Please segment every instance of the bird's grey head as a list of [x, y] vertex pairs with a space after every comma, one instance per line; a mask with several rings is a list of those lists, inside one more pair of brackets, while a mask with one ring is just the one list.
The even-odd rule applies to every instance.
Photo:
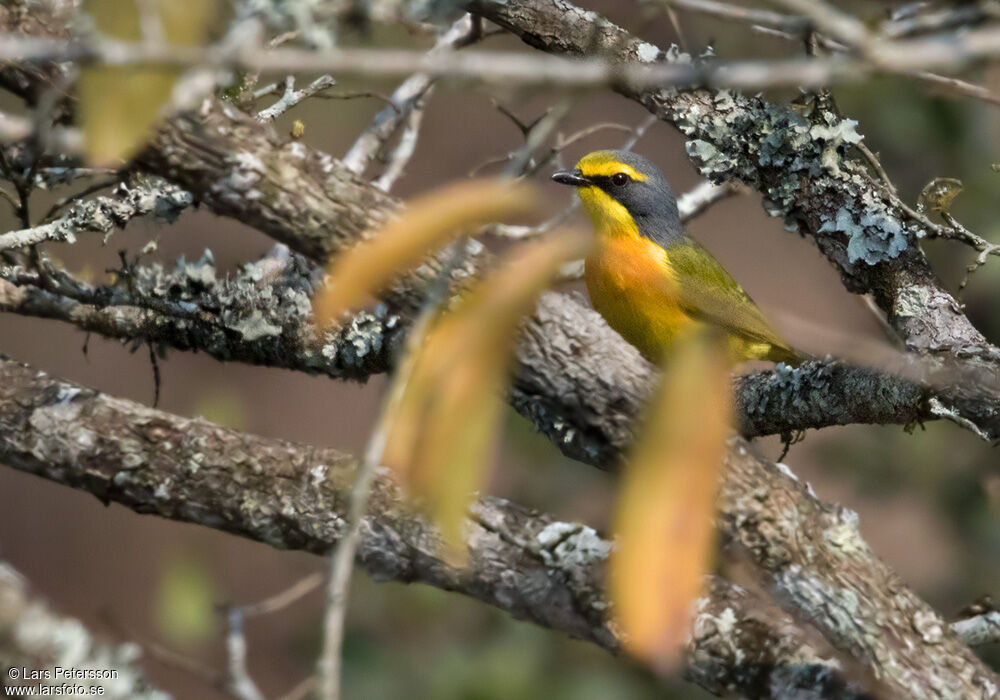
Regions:
[[602, 150], [593, 152], [583, 157], [572, 171], [557, 172], [551, 177], [554, 181], [579, 187], [597, 187], [623, 206], [632, 216], [639, 228], [641, 234], [665, 246], [675, 242], [682, 236], [675, 194], [660, 170], [648, 159], [631, 151], [615, 150]]

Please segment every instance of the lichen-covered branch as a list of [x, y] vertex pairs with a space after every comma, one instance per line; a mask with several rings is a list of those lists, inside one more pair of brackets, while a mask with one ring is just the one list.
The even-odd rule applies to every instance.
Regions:
[[984, 665], [940, 616], [926, 605], [876, 556], [860, 536], [858, 516], [850, 510], [816, 500], [809, 488], [780, 466], [767, 463], [752, 455], [747, 446], [737, 444], [727, 460], [727, 476], [722, 480], [719, 505], [723, 536], [751, 556], [768, 576], [781, 601], [823, 631], [828, 640], [868, 666], [891, 697], [934, 698], [992, 698], [1000, 691], [997, 675]]
[[[332, 449], [312, 447], [240, 433], [199, 419], [182, 418], [46, 376], [22, 364], [0, 358], [0, 463], [90, 492], [105, 501], [115, 501], [140, 512], [207, 526], [284, 548], [326, 554], [346, 531], [345, 513], [357, 466], [354, 458]], [[356, 561], [378, 579], [422, 583], [474, 597], [522, 619], [572, 635], [618, 653], [621, 644], [605, 621], [608, 605], [603, 593], [602, 568], [612, 545], [587, 526], [562, 522], [500, 499], [483, 499], [473, 506], [467, 526], [468, 559], [461, 567], [449, 563], [436, 531], [406, 504], [385, 473], [376, 479]], [[859, 698], [863, 695], [845, 683], [838, 662], [805, 636], [787, 616], [739, 588], [716, 578], [698, 606], [687, 656], [686, 675], [715, 694], [737, 690], [759, 698], [785, 699], [795, 690], [819, 698]]]
[[951, 627], [958, 634], [971, 646], [1000, 642], [1000, 611], [993, 610], [965, 619], [959, 620], [952, 623]]
[[[280, 245], [260, 261], [242, 266], [234, 275], [219, 277], [210, 256], [191, 262], [181, 261], [171, 270], [156, 264], [130, 266], [117, 285], [93, 287], [54, 269], [44, 276], [18, 270], [0, 278], [0, 311], [59, 320], [125, 343], [144, 343], [186, 351], [202, 351], [217, 359], [324, 374], [332, 378], [362, 380], [390, 369], [407, 327], [405, 316], [384, 304], [358, 314], [318, 336], [312, 323], [309, 299], [319, 272], [310, 262]], [[749, 437], [856, 423], [907, 425], [942, 417], [941, 409], [954, 406], [955, 415], [978, 415], [976, 430], [986, 437], [1000, 437], [1000, 419], [996, 419], [996, 401], [953, 398], [890, 374], [833, 361], [810, 361], [797, 368], [781, 367], [739, 376], [735, 383], [736, 406], [741, 432]], [[594, 399], [593, 429], [600, 436], [590, 445], [584, 440], [589, 431], [577, 433], [577, 444], [566, 446], [579, 451], [599, 451], [617, 412], [622, 418], [637, 413], [656, 379], [654, 369], [640, 357], [592, 311], [562, 294], [545, 295], [532, 324], [544, 323], [550, 364], [558, 357], [554, 348], [586, 346], [584, 373], [566, 366], [567, 376], [585, 385], [598, 357], [616, 355], [630, 359], [621, 369], [621, 385], [609, 397], [607, 391]], [[534, 395], [523, 407], [528, 410], [540, 400]], [[558, 310], [558, 326], [551, 323], [551, 312]], [[523, 364], [538, 361], [529, 354]], [[628, 432], [630, 420], [621, 423]]]
[[[797, 114], [790, 107], [724, 90], [635, 89], [623, 84], [619, 89], [689, 136], [688, 153], [702, 173], [716, 180], [738, 178], [756, 188], [765, 196], [765, 208], [773, 215], [783, 217], [790, 226], [814, 238], [821, 251], [837, 267], [849, 291], [872, 294], [908, 347], [914, 350], [985, 356], [995, 362], [1000, 355], [962, 313], [961, 306], [940, 284], [916, 242], [925, 232], [891, 201], [884, 189], [846, 154], [862, 138], [853, 120], [841, 118], [817, 102], [810, 115]], [[581, 9], [564, 0], [469, 0], [466, 8], [512, 31], [530, 45], [550, 53], [603, 56], [627, 63], [676, 62], [692, 60], [674, 49], [668, 52], [637, 38], [596, 13]]]
[[0, 278], [0, 311], [70, 322], [83, 330], [130, 343], [143, 343], [186, 351], [202, 351], [219, 360], [293, 369], [310, 373], [322, 373], [335, 378], [360, 380], [387, 371], [404, 329], [399, 316], [382, 305], [370, 311], [359, 312], [342, 325], [318, 334], [311, 322], [310, 297], [318, 272], [316, 267], [280, 245], [259, 262], [243, 265], [235, 275], [218, 277], [210, 254], [194, 262], [181, 261], [171, 270], [157, 264], [130, 266], [121, 276], [122, 284], [96, 287], [81, 282], [60, 271], [51, 270], [44, 276], [17, 269]]
[[80, 201], [72, 205], [67, 213], [51, 222], [32, 228], [0, 234], [0, 250], [26, 247], [47, 241], [74, 242], [77, 234], [84, 232], [108, 233], [124, 226], [133, 218], [144, 215], [153, 215], [163, 221], [171, 222], [194, 201], [190, 194], [170, 183], [159, 181], [130, 187], [123, 183], [119, 184], [111, 196], [102, 196]]
[[[913, 239], [917, 230], [879, 197], [878, 188], [843, 158], [855, 137], [852, 126], [815, 107], [812, 121], [762, 101], [721, 92], [639, 91], [632, 95], [690, 132], [692, 154], [713, 177], [739, 176], [766, 192], [776, 211], [815, 235], [822, 249], [837, 262], [854, 290], [881, 283], [875, 295], [885, 305], [903, 295], [908, 305], [890, 318], [914, 348], [990, 352], [959, 309], [921, 296], [921, 288], [941, 291]], [[852, 652], [892, 693], [909, 697], [988, 696], [996, 691], [997, 679], [960, 641], [931, 609], [905, 589], [862, 543], [849, 513], [823, 504], [779, 468], [755, 459], [738, 440], [731, 451], [720, 507], [725, 539], [747, 550], [796, 615], [809, 619], [835, 645]], [[200, 113], [173, 120], [139, 161], [141, 166], [176, 180], [217, 213], [240, 218], [316, 260], [352, 244], [396, 210], [397, 202], [350, 175], [336, 160], [296, 144], [285, 144], [231, 107], [208, 102]], [[614, 468], [632, 439], [631, 425], [649, 385], [651, 369], [600, 322], [577, 323], [584, 308], [569, 298], [549, 294], [543, 298], [518, 347], [511, 402], [566, 453], [604, 468]], [[541, 2], [473, 2], [472, 7], [545, 49], [578, 54], [590, 47], [625, 60], [653, 61], [661, 54], [596, 15], [561, 1]], [[237, 530], [252, 526], [214, 501], [205, 510], [221, 519], [221, 526]], [[410, 278], [386, 297], [404, 308], [422, 296]], [[188, 485], [177, 478], [163, 491], [167, 516], [179, 511], [170, 489]], [[475, 254], [457, 277], [475, 274], [488, 257]], [[131, 497], [127, 473], [123, 488], [104, 486], [114, 498]], [[926, 344], [918, 332], [929, 323], [943, 325]], [[270, 538], [283, 531], [269, 523], [264, 529]], [[269, 512], [283, 513], [285, 504], [270, 502]]]
[[[114, 700], [169, 700], [170, 696], [151, 686], [139, 664], [140, 648], [134, 644], [111, 645], [96, 640], [83, 624], [77, 620], [59, 615], [51, 609], [47, 603], [31, 594], [27, 582], [9, 563], [0, 560], [0, 677], [4, 678], [0, 685], [8, 689], [21, 686], [26, 690], [33, 689], [40, 695], [45, 692], [65, 694], [65, 684], [102, 688], [102, 696]], [[22, 668], [41, 671], [49, 668], [52, 678], [39, 680], [20, 679], [8, 673], [13, 668], [20, 672]], [[88, 672], [93, 677], [82, 681], [57, 677], [53, 669], [57, 667]], [[47, 686], [43, 691], [39, 686]]]

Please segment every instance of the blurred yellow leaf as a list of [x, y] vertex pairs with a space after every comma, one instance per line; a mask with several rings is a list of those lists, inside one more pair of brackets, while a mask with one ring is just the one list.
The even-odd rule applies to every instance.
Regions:
[[953, 201], [964, 190], [964, 185], [959, 179], [941, 177], [931, 180], [922, 190], [918, 198], [918, 208], [921, 212], [927, 209], [941, 213], [948, 213]]
[[213, 634], [217, 619], [215, 611], [215, 594], [209, 572], [199, 559], [186, 554], [171, 556], [157, 587], [155, 603], [155, 616], [160, 632], [171, 644], [183, 647], [203, 644]]
[[418, 264], [433, 250], [475, 227], [509, 215], [529, 210], [537, 202], [532, 189], [501, 180], [475, 180], [442, 187], [409, 202], [402, 216], [389, 224], [368, 241], [334, 258], [327, 269], [327, 285], [314, 299], [313, 307], [316, 324], [322, 328], [342, 313], [368, 303], [372, 295], [383, 289], [395, 275]]
[[[159, 118], [180, 73], [177, 68], [161, 67], [98, 66], [81, 71], [79, 86], [81, 119], [88, 156], [94, 162], [100, 164], [114, 164], [134, 154], [145, 142]], [[200, 45], [206, 41], [212, 28], [221, 14], [218, 0], [158, 0], [153, 4], [159, 13], [158, 18], [166, 42], [182, 45]], [[85, 0], [84, 9], [93, 18], [96, 28], [103, 34], [120, 40], [139, 41], [142, 37], [139, 9], [133, 0]]]
[[424, 342], [399, 376], [408, 377], [401, 397], [389, 415], [389, 433], [382, 461], [396, 470], [404, 486], [434, 517], [453, 556], [462, 554], [460, 526], [471, 498], [486, 478], [488, 457], [497, 432], [502, 405], [501, 395], [510, 365], [517, 330], [524, 314], [530, 311], [539, 293], [554, 279], [562, 262], [584, 255], [590, 239], [584, 234], [566, 230], [539, 242], [517, 247], [487, 278], [471, 289], [452, 311], [434, 323]]
[[731, 419], [730, 377], [727, 356], [719, 342], [701, 333], [693, 333], [680, 340], [668, 358], [662, 383], [650, 404], [643, 430], [624, 472], [615, 521], [617, 544], [609, 562], [608, 585], [616, 619], [624, 633], [626, 650], [659, 670], [669, 670], [677, 663], [688, 632], [693, 601], [700, 593], [713, 554], [715, 494]]

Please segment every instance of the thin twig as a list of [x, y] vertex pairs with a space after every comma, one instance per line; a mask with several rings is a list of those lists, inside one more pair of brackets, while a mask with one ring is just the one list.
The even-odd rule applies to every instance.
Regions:
[[317, 572], [303, 578], [284, 590], [273, 596], [251, 604], [241, 606], [243, 616], [247, 619], [271, 614], [284, 609], [296, 602], [321, 586], [324, 580], [324, 574]]
[[42, 224], [49, 223], [61, 210], [77, 201], [106, 188], [114, 186], [118, 181], [117, 177], [112, 179], [104, 180], [93, 183], [78, 192], [63, 198], [54, 203], [41, 219]]
[[863, 140], [854, 145], [861, 152], [868, 162], [876, 172], [884, 185], [888, 188], [890, 192], [894, 195], [898, 194], [897, 188], [891, 180], [881, 163], [879, 158], [870, 150]]
[[390, 154], [386, 170], [372, 183], [381, 190], [388, 192], [403, 173], [404, 169], [411, 159], [415, 151], [424, 114], [423, 102], [431, 93], [433, 86], [424, 95], [424, 96], [413, 105], [406, 119], [404, 127], [396, 146]]
[[333, 100], [349, 100], [363, 98], [370, 98], [379, 100], [387, 104], [389, 108], [398, 113], [400, 111], [399, 107], [394, 104], [391, 97], [380, 92], [368, 90], [358, 90], [354, 91], [348, 91], [317, 94], [316, 99]]
[[227, 634], [226, 639], [227, 661], [227, 672], [226, 685], [230, 693], [240, 700], [264, 700], [264, 697], [248, 673], [246, 661], [247, 648], [246, 641], [243, 631], [243, 619], [241, 609], [236, 606], [231, 606], [227, 612]]
[[279, 697], [278, 700], [303, 700], [313, 693], [316, 687], [316, 678], [313, 676], [308, 676], [295, 685], [290, 690]]
[[668, 4], [664, 9], [667, 16], [674, 30], [681, 48], [685, 52], [689, 52], [689, 45], [677, 14], [674, 8]]
[[706, 180], [679, 197], [677, 202], [682, 225], [687, 223], [705, 212], [715, 204], [732, 196], [747, 191], [743, 185], [735, 181], [729, 181], [718, 185]]
[[[357, 174], [362, 174], [421, 98], [426, 95], [434, 81], [433, 76], [424, 72], [417, 72], [400, 84], [388, 101], [390, 106], [380, 111], [375, 117], [373, 122], [357, 139], [342, 160], [346, 167]], [[481, 26], [467, 14], [457, 21], [442, 34], [433, 47], [426, 55], [427, 58], [440, 57], [471, 42], [481, 35]]]
[[[409, 380], [413, 364], [404, 361], [399, 363], [389, 390], [384, 399], [378, 420], [366, 446], [351, 495], [347, 515], [347, 529], [330, 559], [323, 647], [317, 668], [318, 697], [322, 700], [340, 700], [341, 654], [349, 586], [355, 556], [361, 535], [361, 526], [391, 427], [390, 420], [403, 396]], [[421, 345], [442, 300], [446, 294], [452, 270], [459, 266], [467, 253], [467, 242], [464, 238], [453, 243], [454, 251], [436, 279], [424, 302], [420, 313], [407, 337], [404, 350], [407, 356], [411, 356]]]
[[784, 14], [767, 10], [746, 7], [713, 0], [661, 0], [665, 5], [686, 10], [700, 13], [721, 19], [739, 22], [756, 24], [789, 32], [802, 32], [808, 27], [809, 21], [802, 17]]
[[333, 77], [327, 74], [319, 77], [304, 88], [298, 90], [294, 89], [295, 81], [294, 76], [290, 75], [285, 78], [283, 94], [280, 99], [270, 106], [257, 114], [257, 120], [264, 123], [272, 121], [306, 99], [319, 93], [333, 86], [336, 82]]

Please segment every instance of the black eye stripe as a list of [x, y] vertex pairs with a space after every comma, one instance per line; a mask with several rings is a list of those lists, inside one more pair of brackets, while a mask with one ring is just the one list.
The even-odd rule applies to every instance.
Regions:
[[[633, 181], [626, 173], [616, 173], [608, 176], [587, 176], [590, 181], [595, 185], [600, 188], [607, 191], [616, 189]], [[624, 175], [626, 179], [622, 182], [618, 183], [614, 183], [614, 178], [619, 175]]]

